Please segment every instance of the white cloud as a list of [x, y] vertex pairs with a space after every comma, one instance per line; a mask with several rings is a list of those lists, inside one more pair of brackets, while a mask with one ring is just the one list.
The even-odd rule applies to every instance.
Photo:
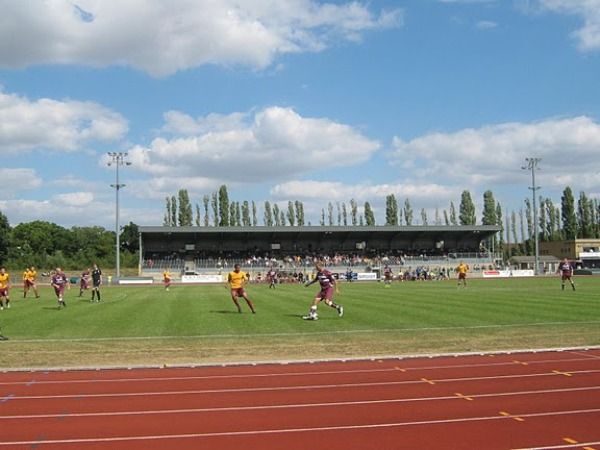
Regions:
[[570, 167], [580, 172], [582, 164], [586, 164], [588, 170], [597, 171], [600, 167], [600, 162], [596, 162], [598, 149], [600, 145], [600, 124], [585, 116], [565, 119], [551, 119], [533, 123], [509, 123], [485, 126], [478, 129], [465, 129], [450, 133], [435, 132], [407, 142], [395, 136], [393, 143], [394, 149], [390, 155], [394, 163], [410, 169], [412, 174], [420, 178], [438, 177], [469, 185], [482, 186], [490, 183], [501, 184], [508, 184], [514, 179], [506, 174], [514, 173], [523, 165], [525, 157], [535, 156], [544, 158], [549, 164], [545, 164], [546, 168], [562, 175], [569, 172]]
[[183, 130], [186, 135], [198, 131], [203, 132], [194, 136], [177, 137], [170, 139], [156, 138], [148, 148], [137, 146], [129, 151], [129, 156], [137, 170], [148, 173], [156, 177], [168, 177], [180, 179], [197, 178], [211, 179], [217, 184], [245, 181], [265, 181], [296, 177], [308, 171], [320, 168], [350, 166], [368, 161], [380, 147], [379, 143], [363, 136], [350, 126], [338, 123], [325, 118], [304, 118], [290, 108], [271, 107], [251, 114], [235, 113], [229, 116], [212, 115], [206, 118], [195, 119], [180, 113], [169, 112], [167, 128], [172, 131]]
[[584, 25], [573, 33], [573, 37], [577, 40], [579, 49], [584, 52], [600, 50], [600, 0], [538, 0], [541, 11], [548, 11], [565, 14], [579, 16], [584, 20]]
[[2, 184], [2, 189], [0, 192], [0, 197], [10, 197], [16, 193], [21, 192], [25, 190], [39, 188], [42, 184], [42, 180], [37, 175], [35, 170], [27, 168], [17, 168], [13, 169], [5, 168], [0, 168], [0, 181]]
[[57, 196], [55, 203], [58, 205], [69, 207], [84, 207], [90, 204], [94, 201], [94, 194], [90, 192], [74, 192], [62, 194]]
[[0, 91], [0, 151], [7, 153], [14, 153], [31, 150], [37, 148], [48, 148], [68, 152], [78, 150], [83, 146], [92, 141], [109, 142], [121, 138], [127, 131], [127, 122], [122, 116], [96, 103], [68, 100], [62, 101], [45, 98], [32, 101], [27, 98], [12, 94], [6, 94]]
[[147, 0], [129, 0], [125, 2], [117, 0], [80, 0], [76, 5], [66, 0], [56, 0], [44, 2], [17, 2], [10, 0], [0, 0], [4, 25], [0, 29], [0, 60], [4, 67], [20, 67], [43, 64], [82, 64], [100, 67], [112, 65], [128, 65], [158, 76], [165, 76], [181, 70], [206, 64], [240, 64], [258, 68], [268, 67], [277, 55], [293, 52], [320, 51], [341, 40], [351, 41], [360, 39], [363, 34], [370, 30], [399, 26], [402, 21], [402, 10], [375, 12], [359, 2], [338, 3], [319, 3], [312, 0], [287, 0], [283, 2], [268, 0], [172, 0], [166, 3]]

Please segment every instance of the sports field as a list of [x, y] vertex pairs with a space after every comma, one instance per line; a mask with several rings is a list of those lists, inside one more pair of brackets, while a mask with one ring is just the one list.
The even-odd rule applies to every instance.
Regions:
[[394, 283], [389, 289], [382, 283], [340, 283], [341, 294], [334, 299], [345, 307], [345, 315], [340, 318], [335, 310], [320, 304], [318, 321], [303, 321], [318, 287], [284, 283], [270, 290], [267, 284], [251, 284], [246, 288], [258, 311], [254, 316], [242, 299], [242, 314], [238, 313], [223, 285], [173, 285], [168, 293], [162, 286], [103, 286], [101, 303], [90, 303], [91, 291], [86, 291], [81, 299], [76, 287], [66, 293], [67, 308], [57, 309], [55, 296], [48, 287], [40, 287], [41, 298], [21, 299], [22, 291], [16, 287], [11, 290], [11, 308], [0, 311], [1, 332], [8, 340], [0, 341], [0, 368], [12, 369], [72, 367], [121, 367], [280, 361], [395, 356], [591, 346], [600, 346], [600, 277], [575, 277], [576, 292], [568, 286], [561, 292], [559, 278], [550, 276], [532, 279], [470, 279], [468, 289], [457, 289], [455, 281]]

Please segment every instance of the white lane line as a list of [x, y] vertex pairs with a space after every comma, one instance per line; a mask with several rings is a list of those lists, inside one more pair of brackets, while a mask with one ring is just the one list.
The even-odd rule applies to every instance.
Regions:
[[[269, 392], [303, 390], [337, 389], [344, 388], [359, 388], [389, 386], [397, 386], [419, 384], [424, 383], [420, 378], [419, 380], [378, 382], [325, 384], [317, 385], [300, 385], [259, 387], [193, 390], [175, 391], [154, 391], [136, 392], [87, 394], [83, 393], [54, 395], [35, 395], [15, 396], [11, 397], [11, 401], [25, 400], [83, 398], [112, 397], [110, 398], [148, 396], [185, 395], [214, 394], [256, 392]], [[472, 377], [437, 379], [430, 380], [436, 383], [442, 383], [465, 382], [516, 379], [546, 377], [559, 377], [563, 375], [549, 372], [548, 373], [526, 374], [496, 376], [486, 377]], [[569, 372], [574, 375], [581, 374], [600, 373], [600, 370], [578, 371]]]
[[[254, 435], [265, 435], [314, 432], [371, 429], [395, 428], [402, 427], [477, 422], [503, 420], [512, 420], [507, 417], [499, 415], [468, 418], [452, 419], [444, 419], [425, 421], [404, 422], [337, 426], [329, 426], [306, 428], [271, 429], [197, 433], [168, 435], [122, 436], [118, 437], [96, 438], [54, 439], [45, 440], [0, 442], [0, 446], [31, 445], [52, 445], [94, 443], [126, 442], [150, 440], [185, 439], [216, 437], [230, 437]], [[599, 414], [600, 409], [589, 409], [587, 410], [573, 410], [526, 414], [519, 416], [527, 418], [563, 416], [579, 414]]]
[[[159, 377], [119, 378], [101, 378], [77, 379], [73, 380], [68, 377], [61, 379], [47, 380], [35, 379], [35, 385], [103, 383], [117, 383], [158, 381], [165, 382], [197, 380], [241, 379], [285, 377], [329, 375], [343, 375], [383, 373], [398, 372], [396, 367], [380, 369], [374, 368], [342, 370], [291, 372], [272, 372], [259, 374], [203, 375]], [[508, 367], [515, 366], [515, 361], [500, 362], [485, 364], [473, 364], [402, 367], [402, 372], [411, 372], [437, 370], [476, 369], [483, 368]], [[541, 364], [551, 364], [585, 362], [596, 361], [591, 358], [574, 358], [570, 359], [549, 359], [530, 361], [526, 361], [528, 365]], [[0, 382], [0, 386], [15, 386], [32, 384], [31, 379], [20, 381]], [[89, 374], [99, 373], [99, 370], [90, 370]], [[81, 371], [65, 371], [66, 374]], [[160, 369], [147, 369], [151, 371]], [[103, 373], [110, 372], [106, 369]]]
[[[448, 396], [386, 399], [380, 400], [373, 400], [308, 403], [280, 404], [272, 404], [245, 406], [228, 406], [205, 408], [172, 409], [156, 410], [121, 411], [105, 412], [69, 413], [62, 412], [51, 414], [9, 415], [0, 416], [0, 422], [4, 420], [44, 419], [51, 418], [105, 417], [114, 416], [172, 414], [201, 413], [211, 412], [265, 410], [329, 407], [390, 404], [399, 403], [427, 402], [453, 400], [458, 400], [462, 398], [453, 394]], [[600, 386], [586, 387], [521, 391], [466, 395], [472, 399], [489, 399], [522, 396], [545, 395], [583, 392], [600, 391]]]

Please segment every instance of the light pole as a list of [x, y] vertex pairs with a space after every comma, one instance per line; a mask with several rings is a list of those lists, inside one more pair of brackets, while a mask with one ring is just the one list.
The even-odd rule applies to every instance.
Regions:
[[528, 187], [533, 191], [533, 225], [534, 241], [535, 261], [534, 274], [538, 276], [539, 270], [539, 233], [538, 214], [536, 202], [536, 191], [540, 189], [540, 187], [536, 186], [535, 175], [535, 171], [539, 170], [538, 165], [542, 158], [526, 158], [527, 166], [523, 166], [522, 169], [531, 171], [532, 181], [532, 186]]
[[116, 258], [116, 277], [120, 278], [120, 235], [119, 212], [119, 192], [122, 187], [125, 187], [125, 184], [120, 184], [119, 179], [119, 167], [123, 165], [130, 166], [131, 162], [125, 160], [129, 153], [115, 152], [107, 152], [111, 159], [108, 163], [108, 167], [114, 165], [116, 169], [116, 183], [109, 185], [116, 189], [116, 226], [115, 224], [116, 239], [115, 254]]

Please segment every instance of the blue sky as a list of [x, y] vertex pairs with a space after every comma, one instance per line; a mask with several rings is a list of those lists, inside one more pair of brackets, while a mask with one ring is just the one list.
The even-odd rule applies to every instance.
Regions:
[[108, 151], [127, 152], [131, 165], [120, 167], [120, 224], [163, 225], [165, 199], [186, 188], [194, 205], [226, 184], [231, 201], [254, 201], [258, 207], [258, 223], [262, 225], [265, 200], [286, 210], [288, 201], [303, 201], [307, 220], [316, 226], [328, 205], [371, 202], [379, 225], [385, 223], [385, 197], [393, 193], [400, 202], [409, 199], [415, 214], [413, 224], [421, 224], [421, 209], [426, 211], [430, 226], [453, 203], [458, 208], [462, 191], [470, 191], [480, 216], [484, 191], [491, 190], [506, 216], [523, 208], [525, 197], [530, 197], [531, 173], [521, 169], [527, 157], [542, 158], [536, 176], [539, 195], [559, 203], [565, 186], [597, 199], [600, 187], [600, 0], [375, 0], [367, 1], [265, 0], [129, 1], [105, 0], [0, 0], [0, 160], [0, 208], [12, 225], [35, 220], [51, 221], [65, 227], [99, 225], [112, 230], [115, 225], [115, 166], [108, 167]]

